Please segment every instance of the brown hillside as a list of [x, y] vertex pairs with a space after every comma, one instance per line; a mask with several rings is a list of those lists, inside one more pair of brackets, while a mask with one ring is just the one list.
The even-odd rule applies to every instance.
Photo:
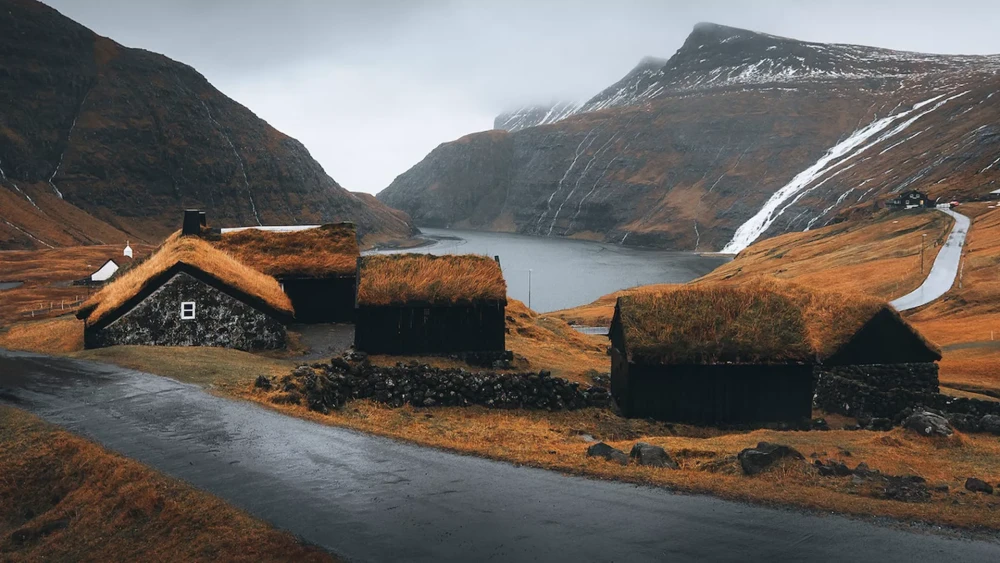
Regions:
[[127, 48], [98, 35], [36, 0], [1, 0], [0, 5], [0, 55], [6, 72], [0, 73], [0, 98], [6, 100], [0, 129], [0, 249], [124, 242], [125, 237], [155, 244], [177, 228], [180, 208], [207, 209], [216, 227], [232, 227], [262, 224], [308, 224], [355, 221], [361, 237], [407, 238], [414, 232], [406, 216], [373, 200], [352, 195], [329, 177], [302, 144], [278, 131], [215, 88], [193, 68], [145, 50]]

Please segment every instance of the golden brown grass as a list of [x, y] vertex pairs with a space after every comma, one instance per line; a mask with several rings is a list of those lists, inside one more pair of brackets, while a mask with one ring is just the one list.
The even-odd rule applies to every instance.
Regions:
[[525, 369], [551, 371], [555, 376], [581, 383], [590, 384], [593, 373], [606, 374], [610, 371], [610, 359], [607, 353], [608, 339], [604, 336], [586, 335], [578, 332], [561, 320], [534, 312], [518, 300], [510, 299], [506, 309], [506, 345], [515, 355], [526, 360]]
[[0, 560], [11, 561], [333, 561], [331, 555], [303, 545], [290, 535], [283, 533], [212, 496], [155, 472], [140, 464], [111, 453], [90, 442], [59, 429], [15, 408], [0, 407]]
[[926, 340], [890, 306], [880, 299], [863, 294], [846, 294], [817, 290], [774, 278], [749, 278], [726, 283], [712, 282], [673, 286], [656, 292], [642, 288], [627, 293], [619, 298], [619, 308], [630, 357], [646, 363], [761, 363], [806, 362], [830, 357], [851, 340], [863, 326], [880, 313], [891, 315], [935, 352], [941, 352], [934, 344]]
[[284, 374], [297, 364], [292, 361], [265, 357], [237, 350], [221, 348], [195, 347], [114, 346], [77, 352], [72, 357], [110, 363], [128, 368], [173, 378], [185, 382], [213, 388], [239, 387], [261, 375], [275, 376]]
[[622, 327], [630, 361], [642, 363], [695, 364], [708, 363], [767, 363], [808, 362], [812, 356], [802, 310], [789, 298], [776, 292], [737, 286], [706, 285], [701, 287], [690, 286], [659, 293], [639, 293], [619, 298], [617, 314]]
[[51, 354], [65, 354], [83, 349], [83, 322], [71, 316], [30, 322], [18, 323], [0, 331], [0, 348], [37, 352]]
[[920, 274], [920, 250], [924, 233], [928, 235], [924, 252], [925, 272], [929, 269], [955, 221], [938, 211], [925, 210], [890, 213], [883, 212], [873, 218], [842, 223], [810, 231], [790, 233], [759, 241], [739, 254], [732, 262], [723, 265], [698, 281], [733, 281], [765, 275], [785, 279], [794, 279], [796, 283], [810, 287], [848, 293], [865, 293], [888, 300], [904, 295], [919, 286], [926, 274]]
[[363, 258], [358, 283], [358, 303], [364, 305], [381, 305], [415, 303], [424, 303], [445, 305], [483, 300], [506, 300], [506, 284], [499, 264], [489, 257], [470, 255], [453, 255], [437, 256], [422, 254], [368, 255]]
[[159, 250], [148, 259], [114, 281], [92, 297], [80, 309], [85, 313], [87, 323], [95, 323], [139, 293], [157, 276], [180, 262], [194, 267], [247, 294], [260, 299], [275, 309], [291, 314], [293, 310], [291, 303], [276, 280], [243, 264], [224, 252], [216, 249], [207, 242], [195, 237], [170, 237]]
[[[31, 251], [0, 251], [0, 281], [22, 281], [24, 285], [15, 289], [0, 291], [0, 326], [33, 318], [23, 312], [34, 310], [37, 318], [57, 316], [73, 310], [60, 308], [60, 303], [68, 304], [87, 297], [93, 291], [87, 287], [72, 286], [70, 282], [90, 275], [109, 259], [115, 259], [121, 267], [127, 264], [121, 256], [124, 245], [70, 247]], [[150, 246], [133, 244], [136, 260], [146, 256], [154, 249]]]
[[214, 246], [229, 253], [238, 260], [268, 275], [277, 277], [286, 276], [319, 277], [355, 274], [359, 252], [355, 226], [349, 223], [323, 225], [316, 228], [289, 232], [270, 232], [251, 228], [223, 234], [219, 241], [213, 241]]

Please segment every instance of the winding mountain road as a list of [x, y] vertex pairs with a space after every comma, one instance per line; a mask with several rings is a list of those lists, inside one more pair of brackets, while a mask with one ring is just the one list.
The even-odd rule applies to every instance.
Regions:
[[955, 219], [955, 223], [944, 245], [939, 252], [926, 279], [917, 289], [891, 302], [897, 310], [904, 311], [925, 305], [939, 298], [949, 291], [957, 277], [963, 248], [970, 224], [969, 218], [950, 209], [938, 208], [938, 210], [951, 216]]
[[862, 522], [846, 518], [759, 507], [620, 483], [596, 481], [434, 450], [288, 417], [253, 404], [212, 396], [199, 388], [166, 378], [97, 363], [0, 350], [0, 402], [20, 407], [166, 473], [208, 491], [261, 518], [353, 561], [651, 561], [846, 560], [885, 563], [895, 561], [1000, 561], [1000, 542], [964, 540]]

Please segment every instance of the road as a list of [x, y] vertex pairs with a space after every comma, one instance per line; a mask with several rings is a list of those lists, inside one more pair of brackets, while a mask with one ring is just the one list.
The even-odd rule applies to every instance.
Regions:
[[925, 281], [914, 291], [891, 302], [897, 310], [904, 311], [925, 305], [939, 298], [950, 290], [958, 274], [962, 251], [970, 224], [969, 218], [950, 209], [938, 208], [938, 210], [951, 216], [955, 219], [955, 223], [944, 245], [940, 250]]
[[1000, 561], [1000, 542], [973, 541], [886, 527], [840, 517], [765, 508], [613, 482], [596, 481], [428, 449], [281, 415], [258, 405], [212, 396], [200, 388], [157, 376], [96, 363], [0, 350], [0, 401], [12, 404], [216, 495], [277, 526], [354, 561], [742, 561], [753, 560], [950, 561]]

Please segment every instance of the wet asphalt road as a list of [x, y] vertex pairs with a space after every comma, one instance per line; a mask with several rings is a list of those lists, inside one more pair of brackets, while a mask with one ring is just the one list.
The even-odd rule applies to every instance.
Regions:
[[955, 219], [955, 223], [944, 244], [938, 253], [926, 279], [917, 289], [891, 302], [897, 310], [902, 311], [916, 308], [927, 304], [939, 298], [949, 291], [955, 281], [959, 270], [962, 251], [970, 223], [969, 218], [950, 209], [938, 208], [937, 210], [949, 215]]
[[1000, 561], [1000, 543], [963, 540], [884, 527], [843, 518], [756, 507], [701, 496], [679, 495], [656, 489], [584, 479], [432, 450], [288, 417], [255, 405], [211, 396], [199, 388], [165, 378], [100, 364], [0, 350], [0, 401], [17, 406], [223, 498], [257, 516], [353, 561], [704, 561], [793, 560], [826, 561]]

